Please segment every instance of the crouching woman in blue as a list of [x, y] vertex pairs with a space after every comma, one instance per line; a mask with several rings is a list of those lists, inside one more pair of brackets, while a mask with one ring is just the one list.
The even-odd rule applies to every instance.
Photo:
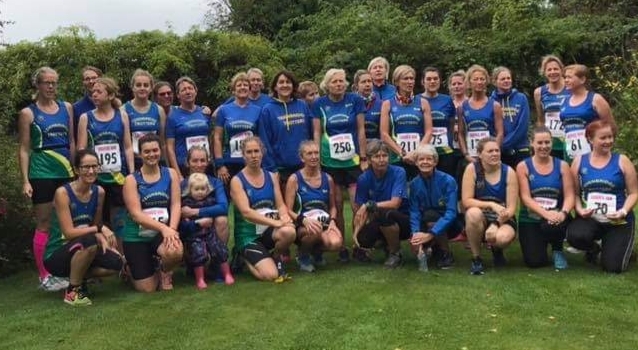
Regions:
[[519, 219], [519, 239], [525, 263], [528, 267], [540, 267], [548, 264], [547, 245], [551, 245], [553, 253], [553, 261], [555, 269], [564, 269], [568, 267], [563, 252], [563, 243], [570, 217], [569, 213], [574, 205], [573, 177], [566, 162], [551, 156], [552, 148], [552, 135], [550, 129], [542, 125], [534, 129], [532, 140], [533, 156], [519, 163], [516, 170], [520, 189], [520, 195], [522, 203]]
[[518, 200], [518, 186], [515, 171], [501, 162], [499, 145], [496, 139], [491, 136], [480, 140], [477, 145], [478, 160], [468, 165], [463, 175], [462, 190], [462, 203], [466, 210], [465, 215], [465, 228], [473, 258], [470, 273], [476, 275], [482, 275], [484, 271], [483, 263], [480, 256], [481, 244], [483, 240], [492, 245], [492, 251], [495, 267], [500, 267], [507, 264], [502, 250], [514, 241], [516, 234], [516, 227], [515, 216]]
[[[616, 132], [615, 125], [607, 121], [595, 121], [586, 126], [586, 136], [592, 147], [591, 153], [576, 157], [570, 170], [575, 178], [575, 194], [581, 199], [576, 201], [575, 210], [578, 217], [567, 227], [567, 241], [575, 248], [587, 251], [587, 260], [592, 263], [597, 263], [599, 253], [603, 270], [619, 274], [627, 269], [634, 242], [635, 219], [632, 211], [638, 198], [638, 182], [635, 169], [631, 161], [625, 156], [612, 151]], [[602, 248], [596, 241], [602, 240]]]
[[[366, 154], [370, 162], [371, 167], [358, 177], [354, 207], [355, 211], [353, 239], [357, 247], [368, 249], [374, 248], [378, 241], [383, 242], [389, 254], [384, 266], [388, 268], [397, 268], [402, 262], [402, 256], [400, 250], [400, 241], [410, 239], [410, 222], [407, 195], [407, 183], [405, 170], [399, 166], [389, 165], [389, 148], [379, 140], [371, 140], [366, 149]], [[366, 256], [360, 251], [353, 255], [360, 260], [368, 260]]]
[[[142, 292], [154, 292], [158, 287], [162, 290], [172, 290], [172, 270], [182, 259], [182, 246], [177, 229], [180, 217], [180, 186], [178, 173], [173, 169], [159, 165], [161, 150], [159, 135], [147, 134], [139, 139], [139, 149], [143, 164], [139, 170], [127, 176], [124, 185], [123, 194], [128, 214], [125, 220], [123, 234], [123, 250], [128, 264], [134, 288]], [[155, 272], [159, 269], [159, 275]]]
[[56, 276], [69, 277], [69, 286], [65, 293], [64, 302], [73, 306], [84, 306], [92, 303], [87, 294], [85, 279], [89, 277], [99, 277], [114, 274], [120, 271], [122, 267], [122, 259], [120, 255], [115, 249], [117, 244], [113, 232], [107, 227], [102, 225], [101, 212], [104, 202], [105, 191], [95, 183], [100, 166], [97, 155], [91, 150], [79, 150], [75, 156], [74, 169], [79, 178], [58, 188], [54, 196], [54, 211], [52, 215], [51, 235], [46, 247], [44, 264], [48, 271]]
[[[308, 140], [301, 143], [299, 150], [300, 157], [305, 166], [290, 176], [287, 182], [287, 188], [285, 192], [285, 201], [292, 219], [296, 222], [299, 251], [298, 263], [302, 271], [312, 272], [315, 268], [309, 259], [312, 252], [315, 264], [322, 265], [326, 263], [322, 255], [323, 251], [338, 251], [343, 245], [343, 239], [341, 233], [336, 225], [336, 215], [337, 215], [334, 191], [335, 184], [331, 176], [321, 170], [320, 166], [319, 145], [313, 141]], [[292, 209], [296, 206], [300, 208], [296, 211]]]
[[412, 236], [410, 240], [411, 245], [419, 260], [419, 269], [427, 272], [427, 257], [423, 248], [433, 244], [433, 257], [438, 268], [446, 269], [452, 267], [454, 260], [448, 244], [448, 232], [457, 233], [461, 230], [456, 219], [458, 212], [457, 208], [458, 188], [457, 184], [453, 177], [436, 169], [439, 155], [436, 148], [432, 145], [420, 145], [415, 152], [415, 162], [420, 174], [410, 182], [409, 190], [410, 224]]

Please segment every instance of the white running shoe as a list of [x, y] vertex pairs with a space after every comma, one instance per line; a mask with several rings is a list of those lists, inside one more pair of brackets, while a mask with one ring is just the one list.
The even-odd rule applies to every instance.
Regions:
[[69, 279], [60, 277], [49, 275], [44, 278], [41, 278], [39, 288], [45, 291], [50, 292], [55, 292], [60, 291], [66, 289], [69, 285]]

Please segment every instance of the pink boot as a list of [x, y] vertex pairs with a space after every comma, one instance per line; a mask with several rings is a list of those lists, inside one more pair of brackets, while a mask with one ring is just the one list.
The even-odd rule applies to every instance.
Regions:
[[205, 281], [205, 267], [203, 266], [197, 266], [199, 267], [194, 267], [193, 271], [195, 276], [196, 284], [197, 288], [201, 290], [206, 289], [207, 289], [207, 285]]
[[226, 285], [231, 285], [235, 283], [234, 277], [233, 276], [228, 262], [225, 262], [220, 265], [220, 269], [224, 278], [224, 281]]

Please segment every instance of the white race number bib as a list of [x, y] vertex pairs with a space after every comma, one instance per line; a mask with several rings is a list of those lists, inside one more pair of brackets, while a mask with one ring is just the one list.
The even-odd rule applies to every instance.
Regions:
[[448, 129], [445, 127], [434, 127], [433, 129], [431, 142], [430, 142], [433, 146], [438, 147], [445, 147], [449, 145], [448, 134]]
[[[150, 217], [154, 220], [162, 223], [167, 224], [169, 217], [169, 213], [167, 208], [153, 207], [151, 208], [147, 208], [142, 210], [144, 214]], [[155, 237], [159, 232], [151, 229], [147, 229], [140, 226], [140, 229], [138, 235], [141, 237]]]
[[550, 131], [552, 137], [556, 137], [561, 138], [565, 137], [565, 132], [560, 119], [560, 114], [557, 110], [552, 112], [545, 112], [545, 125]]
[[608, 222], [609, 220], [606, 216], [607, 214], [611, 214], [617, 211], [616, 205], [617, 199], [616, 195], [612, 194], [609, 194], [594, 192], [587, 194], [586, 203], [586, 209], [592, 209], [593, 213], [592, 217], [596, 220], [600, 222]]
[[118, 143], [109, 143], [107, 144], [95, 145], [94, 149], [99, 159], [101, 166], [101, 173], [113, 173], [121, 171], [122, 163], [121, 155], [120, 151], [120, 147]]
[[205, 136], [195, 136], [187, 137], [186, 139], [186, 143], [187, 151], [191, 149], [192, 147], [197, 146], [202, 147], [208, 152], [210, 148], [209, 147], [209, 141], [208, 136], [203, 135]]
[[[277, 210], [272, 209], [268, 208], [261, 208], [255, 210], [262, 215], [276, 220], [279, 219], [279, 215]], [[260, 236], [271, 226], [265, 225], [257, 224], [255, 225], [256, 235]]]
[[566, 153], [570, 158], [574, 158], [578, 155], [586, 154], [591, 152], [591, 149], [585, 135], [585, 130], [574, 130], [566, 133]]
[[415, 151], [417, 147], [421, 140], [421, 136], [417, 133], [397, 133], [397, 142], [398, 144], [404, 152], [409, 153]]
[[548, 210], [553, 210], [557, 209], [558, 201], [557, 199], [542, 197], [533, 197], [534, 201], [540, 205], [543, 209]]
[[489, 130], [482, 130], [478, 131], [467, 131], [467, 144], [468, 154], [472, 157], [478, 156], [477, 148], [479, 141], [490, 136]]
[[352, 159], [356, 154], [355, 150], [355, 146], [352, 134], [336, 134], [338, 135], [330, 136], [329, 139], [330, 157], [337, 160], [346, 161]]
[[229, 142], [230, 158], [242, 158], [241, 146], [242, 142], [249, 137], [253, 136], [253, 131], [247, 131], [234, 135], [230, 138]]
[[328, 213], [321, 209], [312, 209], [305, 212], [304, 215], [307, 218], [321, 222], [323, 224], [328, 224], [330, 219], [330, 215]]

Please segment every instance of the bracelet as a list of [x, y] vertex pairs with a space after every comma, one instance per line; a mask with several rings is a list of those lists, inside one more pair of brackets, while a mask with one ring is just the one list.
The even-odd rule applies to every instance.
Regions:
[[361, 156], [360, 159], [360, 161], [365, 161], [363, 162], [367, 161], [367, 157], [365, 156]]
[[564, 210], [559, 211], [564, 214], [567, 219], [570, 215], [568, 214], [570, 213]]
[[377, 203], [373, 201], [369, 200], [365, 205], [366, 207], [366, 211], [370, 213], [374, 213], [376, 211], [377, 207]]

